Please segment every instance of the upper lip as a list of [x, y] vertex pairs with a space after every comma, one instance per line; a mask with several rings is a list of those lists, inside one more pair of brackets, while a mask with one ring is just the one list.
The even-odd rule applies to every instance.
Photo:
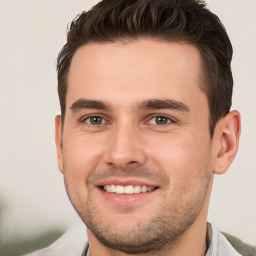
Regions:
[[134, 178], [115, 178], [107, 178], [109, 179], [105, 179], [96, 183], [95, 186], [99, 186], [97, 187], [108, 185], [117, 185], [126, 186], [131, 185], [135, 186], [135, 185], [151, 187], [159, 187], [159, 185], [149, 182]]

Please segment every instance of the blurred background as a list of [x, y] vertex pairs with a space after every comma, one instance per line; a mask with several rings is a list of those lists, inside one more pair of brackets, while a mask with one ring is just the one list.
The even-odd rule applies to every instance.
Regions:
[[[0, 151], [0, 246], [1, 256], [19, 255], [28, 250], [34, 250], [48, 244], [72, 226], [80, 222], [68, 199], [64, 188], [62, 175], [58, 172], [54, 141], [54, 116], [59, 113], [59, 106], [57, 94], [56, 59], [58, 53], [65, 42], [66, 30], [67, 26], [76, 15], [89, 8], [98, 1], [82, 0], [0, 0]], [[207, 0], [210, 9], [217, 14], [225, 25], [234, 47], [233, 72], [235, 85], [234, 89], [233, 108], [239, 110], [242, 116], [242, 132], [239, 152], [229, 171], [224, 175], [216, 177], [209, 212], [209, 220], [216, 224], [222, 230], [233, 235], [250, 244], [256, 246], [256, 114], [255, 106], [256, 90], [256, 0]]]

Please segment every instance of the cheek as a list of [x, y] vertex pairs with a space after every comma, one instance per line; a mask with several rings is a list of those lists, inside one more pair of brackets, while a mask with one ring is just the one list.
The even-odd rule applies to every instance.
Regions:
[[67, 193], [70, 200], [75, 208], [75, 209], [79, 210], [84, 203], [88, 195], [88, 187], [86, 186], [86, 182], [87, 178], [90, 174], [93, 169], [94, 165], [93, 159], [93, 155], [91, 151], [81, 140], [77, 140], [74, 138], [65, 141], [67, 142], [64, 144], [63, 151], [64, 180]]
[[158, 144], [158, 146], [153, 146], [154, 142], [149, 146], [152, 150], [151, 151], [151, 157], [158, 166], [162, 170], [170, 177], [170, 182], [175, 176], [178, 179], [182, 179], [187, 176], [190, 177], [196, 176], [203, 172], [207, 171], [210, 152], [209, 154], [210, 149], [209, 140], [204, 139], [182, 134], [175, 134], [164, 139], [162, 144]]
[[76, 138], [72, 137], [74, 138], [68, 140], [66, 144], [64, 144], [63, 154], [64, 170], [64, 176], [66, 176], [70, 179], [79, 183], [85, 183], [88, 176], [97, 168], [99, 156], [99, 151], [97, 147], [97, 143], [90, 144], [89, 141], [82, 138]]

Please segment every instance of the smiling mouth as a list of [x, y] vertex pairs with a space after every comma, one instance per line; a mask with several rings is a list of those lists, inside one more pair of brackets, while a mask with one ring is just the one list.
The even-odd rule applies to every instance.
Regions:
[[157, 189], [158, 187], [145, 186], [135, 185], [126, 185], [128, 186], [116, 185], [112, 184], [110, 185], [106, 185], [99, 187], [102, 189], [106, 192], [110, 193], [123, 194], [134, 194], [145, 193], [153, 191]]

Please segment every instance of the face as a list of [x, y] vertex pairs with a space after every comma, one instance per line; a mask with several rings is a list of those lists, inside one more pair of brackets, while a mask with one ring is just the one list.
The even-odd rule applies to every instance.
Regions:
[[[89, 238], [98, 240], [107, 247], [131, 253], [139, 253], [162, 248], [167, 244], [173, 244], [186, 234], [193, 225], [206, 217], [212, 173], [212, 143], [209, 131], [209, 110], [206, 96], [200, 89], [202, 78], [199, 51], [194, 47], [187, 44], [161, 42], [148, 39], [141, 39], [127, 43], [89, 44], [80, 48], [73, 57], [68, 78], [67, 104], [65, 120], [61, 143], [57, 143], [59, 168], [63, 174], [68, 195], [74, 207], [87, 226]], [[56, 123], [58, 140], [60, 141], [60, 121], [57, 116]]]

